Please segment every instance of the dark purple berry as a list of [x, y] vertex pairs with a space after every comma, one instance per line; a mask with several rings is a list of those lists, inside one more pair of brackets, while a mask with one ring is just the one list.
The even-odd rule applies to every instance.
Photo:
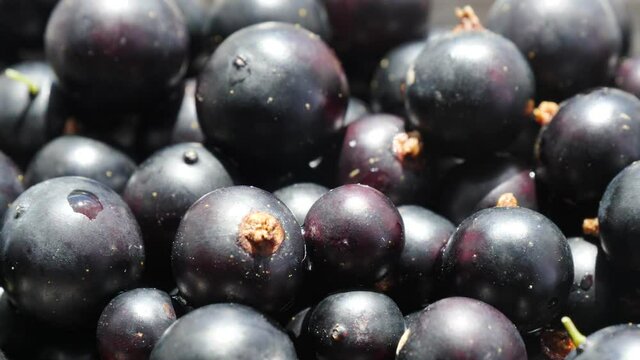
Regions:
[[634, 161], [640, 159], [640, 100], [632, 95], [616, 89], [608, 88], [601, 88], [585, 94], [575, 96], [563, 103], [549, 125], [542, 128], [536, 147], [537, 168], [536, 175], [549, 189], [567, 202], [580, 205], [594, 211], [607, 185], [621, 170]]
[[634, 57], [625, 59], [621, 62], [617, 69], [615, 79], [615, 86], [620, 89], [636, 96], [637, 98], [640, 94], [640, 57]]
[[488, 24], [489, 29], [510, 39], [527, 58], [535, 76], [538, 98], [546, 100], [562, 100], [588, 88], [605, 85], [613, 74], [620, 50], [622, 38], [617, 21], [609, 3], [605, 0], [588, 0], [577, 3], [572, 0], [561, 0], [550, 2], [535, 0], [499, 0], [494, 3], [489, 13]]
[[377, 114], [363, 117], [348, 126], [343, 141], [338, 163], [338, 183], [342, 185], [358, 183], [370, 186], [380, 191], [386, 195], [396, 204], [412, 203], [420, 202], [424, 198], [429, 186], [427, 157], [423, 148], [422, 138], [418, 132], [406, 130], [404, 120], [394, 115]]
[[396, 359], [401, 360], [436, 359], [460, 360], [469, 359], [522, 360], [527, 360], [527, 355], [524, 342], [513, 323], [503, 314], [493, 307], [483, 302], [469, 298], [453, 297], [441, 300], [432, 304], [412, 317], [398, 346]]
[[251, 166], [259, 165], [271, 169], [303, 160], [307, 162], [319, 155], [322, 148], [341, 128], [349, 94], [345, 76], [340, 64], [334, 54], [315, 34], [289, 24], [279, 23], [267, 23], [247, 27], [235, 33], [224, 41], [209, 60], [204, 70], [199, 76], [196, 98], [199, 119], [204, 133], [211, 142], [233, 156], [243, 160], [250, 160]]
[[519, 207], [496, 207], [479, 211], [463, 221], [446, 245], [443, 256], [443, 275], [442, 282], [447, 294], [474, 298], [486, 302], [501, 311], [523, 331], [535, 330], [545, 325], [558, 315], [566, 302], [573, 280], [573, 264], [569, 244], [560, 230], [549, 219], [534, 211]]
[[353, 291], [330, 295], [311, 310], [308, 321], [308, 331], [311, 347], [318, 359], [393, 359], [396, 348], [405, 328], [404, 320], [401, 312], [393, 301], [385, 295], [373, 292], [359, 291]]
[[254, 187], [236, 186], [216, 190], [204, 196], [191, 206], [182, 219], [172, 250], [172, 264], [174, 276], [181, 293], [190, 302], [197, 306], [226, 301], [243, 303], [265, 311], [275, 313], [286, 309], [294, 299], [305, 271], [306, 253], [300, 226], [289, 209], [272, 194]]
[[570, 353], [566, 360], [609, 360], [632, 359], [638, 356], [640, 347], [640, 325], [628, 323], [630, 324], [613, 325], [600, 330], [588, 336], [578, 348]]
[[93, 179], [108, 186], [118, 193], [122, 193], [129, 178], [136, 168], [136, 163], [125, 154], [104, 143], [89, 138], [77, 136], [63, 136], [55, 139], [44, 146], [34, 157], [29, 165], [25, 174], [25, 184], [30, 186], [52, 178], [63, 176], [81, 176]]
[[291, 360], [297, 359], [294, 345], [286, 333], [277, 327], [265, 316], [249, 307], [235, 304], [214, 304], [195, 310], [176, 321], [164, 334], [158, 342], [151, 353], [150, 360], [205, 359], [268, 359]]
[[144, 288], [128, 291], [117, 296], [105, 307], [98, 322], [97, 333], [98, 349], [102, 359], [143, 360], [147, 359], [157, 341], [168, 327], [176, 320], [176, 315], [168, 294], [160, 290]]
[[21, 311], [56, 326], [94, 325], [100, 312], [109, 299], [119, 292], [135, 285], [140, 278], [144, 265], [144, 248], [138, 225], [126, 204], [113, 190], [94, 180], [80, 177], [60, 177], [34, 185], [16, 199], [7, 212], [0, 238], [0, 260], [3, 283], [8, 296]]
[[308, 212], [304, 225], [304, 236], [312, 266], [312, 271], [320, 281], [331, 287], [362, 285], [370, 285], [386, 276], [397, 263], [404, 246], [404, 232], [402, 218], [393, 203], [383, 193], [364, 185], [355, 184], [341, 186], [330, 191], [319, 199]]
[[359, 99], [354, 97], [350, 97], [348, 103], [347, 109], [345, 115], [344, 126], [345, 128], [353, 122], [357, 120], [366, 115], [370, 114], [370, 110], [367, 104], [363, 101]]
[[[428, 42], [407, 74], [406, 102], [412, 124], [424, 132], [427, 140], [441, 145], [442, 152], [467, 157], [475, 157], [503, 149], [508, 146], [523, 129], [531, 111], [531, 104], [534, 97], [534, 78], [527, 61], [510, 40], [475, 25], [480, 29], [463, 30], [440, 36], [437, 40]], [[460, 14], [462, 21], [474, 24], [478, 21], [471, 9], [464, 9]]]
[[170, 146], [158, 151], [140, 165], [130, 178], [124, 190], [123, 198], [130, 207], [141, 227], [147, 254], [147, 274], [151, 281], [159, 286], [164, 286], [171, 283], [171, 246], [182, 218], [192, 204], [202, 196], [216, 189], [233, 185], [232, 179], [219, 160], [198, 143], [184, 143]]
[[621, 32], [622, 42], [620, 53], [622, 56], [626, 56], [630, 53], [634, 35], [633, 31], [634, 29], [634, 13], [631, 7], [631, 1], [627, 0], [608, 0], [611, 6]]
[[110, 108], [114, 106], [134, 107], [143, 102], [154, 101], [178, 85], [185, 73], [188, 57], [188, 33], [183, 16], [173, 1], [163, 0], [136, 2], [105, 0], [84, 1], [78, 0], [63, 0], [58, 3], [49, 20], [45, 37], [45, 47], [47, 58], [58, 76], [62, 85], [83, 108]]
[[186, 82], [182, 103], [175, 122], [171, 135], [171, 143], [194, 142], [202, 143], [204, 140], [204, 135], [201, 130], [197, 115], [195, 98], [196, 84], [195, 80], [191, 80]]

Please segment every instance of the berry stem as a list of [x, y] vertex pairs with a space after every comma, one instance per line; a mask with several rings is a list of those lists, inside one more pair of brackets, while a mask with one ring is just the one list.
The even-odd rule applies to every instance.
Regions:
[[579, 331], [573, 322], [569, 317], [565, 316], [560, 319], [563, 325], [569, 334], [570, 337], [575, 346], [578, 347], [586, 342], [586, 337]]
[[21, 82], [27, 86], [29, 90], [29, 93], [33, 96], [37, 96], [40, 91], [40, 87], [31, 79], [22, 73], [12, 68], [7, 68], [4, 73], [7, 77], [15, 81]]

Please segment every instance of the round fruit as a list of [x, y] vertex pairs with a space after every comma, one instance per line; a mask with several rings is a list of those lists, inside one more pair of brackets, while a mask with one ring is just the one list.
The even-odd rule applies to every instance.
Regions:
[[172, 266], [176, 282], [183, 296], [197, 307], [216, 302], [230, 301], [243, 303], [268, 312], [278, 312], [287, 308], [293, 301], [304, 275], [306, 260], [305, 246], [300, 227], [291, 211], [271, 193], [252, 187], [236, 186], [215, 190], [204, 196], [191, 206], [182, 219], [172, 250]]
[[397, 263], [404, 246], [404, 231], [402, 219], [398, 211], [391, 201], [382, 193], [368, 186], [356, 184], [337, 187], [324, 195], [310, 208], [304, 223], [304, 236], [312, 266], [312, 271], [320, 281], [332, 287], [363, 285], [370, 285], [386, 276]]
[[549, 124], [542, 128], [536, 147], [536, 156], [538, 163], [536, 171], [539, 180], [545, 183], [548, 188], [566, 201], [594, 210], [608, 184], [621, 170], [634, 161], [640, 159], [640, 100], [631, 94], [613, 88], [600, 88], [587, 93], [575, 96], [563, 103]]
[[109, 299], [119, 292], [135, 285], [142, 273], [144, 261], [144, 249], [138, 225], [126, 204], [113, 190], [94, 180], [80, 177], [60, 177], [34, 185], [16, 199], [7, 212], [0, 238], [0, 260], [3, 283], [7, 294], [20, 310], [56, 326], [94, 325], [100, 312]]
[[25, 190], [22, 182], [22, 176], [20, 171], [10, 158], [0, 152], [0, 224], [6, 211], [12, 202]]
[[150, 360], [183, 360], [206, 359], [268, 359], [291, 360], [297, 359], [294, 346], [287, 334], [278, 328], [268, 319], [263, 315], [248, 307], [235, 304], [214, 304], [196, 310], [182, 317], [169, 328], [160, 339], [151, 353]]
[[570, 353], [566, 360], [608, 360], [631, 359], [636, 357], [640, 348], [640, 325], [634, 324], [626, 324], [609, 326], [594, 333], [585, 338], [581, 334], [571, 331], [573, 339], [580, 338], [578, 348]]
[[441, 36], [435, 41], [428, 42], [407, 74], [406, 102], [412, 124], [424, 132], [428, 140], [440, 144], [443, 152], [464, 157], [475, 157], [502, 149], [509, 145], [522, 130], [529, 115], [534, 93], [534, 78], [526, 60], [511, 41], [481, 27], [473, 11], [467, 8], [460, 13], [463, 23], [471, 23], [475, 28], [457, 31]]
[[589, 88], [606, 84], [613, 73], [619, 54], [622, 38], [615, 16], [607, 0], [587, 0], [577, 3], [572, 0], [542, 1], [536, 0], [498, 0], [493, 5], [489, 13], [488, 28], [510, 39], [528, 59], [536, 79], [538, 98], [546, 100], [562, 100]]
[[398, 346], [396, 359], [401, 360], [436, 359], [477, 359], [518, 360], [527, 359], [527, 355], [524, 342], [513, 323], [494, 307], [480, 301], [468, 298], [458, 297], [452, 297], [435, 302], [422, 311], [413, 316]]
[[104, 309], [99, 320], [97, 330], [97, 341], [101, 358], [107, 359], [146, 360], [157, 341], [168, 327], [177, 319], [168, 294], [159, 290], [145, 288], [128, 291], [117, 296]]
[[497, 308], [516, 324], [520, 330], [529, 331], [537, 329], [547, 324], [560, 312], [567, 300], [573, 279], [573, 264], [569, 245], [563, 234], [552, 222], [542, 215], [529, 209], [517, 207], [496, 207], [479, 211], [463, 221], [446, 245], [443, 256], [443, 274], [442, 283], [448, 294], [469, 297], [481, 300]]
[[81, 176], [93, 179], [106, 185], [121, 194], [129, 178], [136, 168], [136, 163], [125, 154], [104, 143], [89, 138], [77, 136], [61, 136], [46, 144], [34, 157], [28, 167], [25, 176], [25, 185], [30, 186], [52, 178], [64, 176]]
[[152, 101], [178, 85], [185, 73], [188, 56], [188, 33], [183, 16], [173, 1], [167, 0], [134, 1], [120, 0], [61, 0], [50, 17], [45, 36], [46, 55], [62, 85], [84, 108], [110, 108], [114, 106], [133, 107], [143, 101]]
[[310, 339], [310, 344], [318, 359], [391, 359], [405, 328], [404, 320], [401, 312], [393, 301], [385, 295], [373, 292], [359, 291], [355, 291], [330, 295], [313, 308], [309, 316], [307, 329]]
[[242, 29], [225, 40], [217, 49], [198, 78], [198, 86], [196, 95], [198, 115], [204, 133], [210, 141], [237, 158], [268, 164], [269, 169], [302, 160], [309, 161], [319, 154], [321, 149], [341, 128], [349, 94], [346, 79], [339, 62], [331, 50], [315, 34], [293, 25], [281, 23], [264, 23]]
[[615, 86], [620, 89], [636, 96], [640, 95], [640, 57], [634, 57], [623, 60], [617, 68], [615, 79]]

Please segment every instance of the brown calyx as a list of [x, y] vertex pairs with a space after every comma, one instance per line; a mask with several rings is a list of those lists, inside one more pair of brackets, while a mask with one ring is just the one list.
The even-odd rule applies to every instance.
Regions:
[[496, 207], [505, 208], [509, 208], [518, 207], [518, 202], [514, 194], [512, 193], [505, 193], [500, 196], [497, 202]]
[[416, 131], [412, 131], [407, 133], [400, 133], [394, 136], [392, 143], [392, 149], [396, 157], [401, 161], [408, 157], [415, 159], [421, 154], [423, 145], [420, 134]]
[[566, 331], [547, 329], [540, 334], [540, 343], [543, 353], [551, 360], [562, 360], [566, 358], [571, 351], [575, 349], [575, 346]]
[[459, 6], [455, 10], [455, 16], [459, 19], [459, 23], [453, 30], [454, 32], [469, 31], [477, 31], [486, 29], [481, 23], [479, 18], [476, 14], [472, 7], [467, 5], [461, 8]]
[[285, 234], [281, 224], [275, 217], [268, 213], [264, 212], [253, 212], [244, 217], [239, 227], [238, 236], [238, 243], [246, 252], [253, 256], [269, 256], [273, 254], [278, 250], [285, 238]]
[[533, 112], [535, 120], [539, 125], [544, 126], [548, 125], [552, 120], [559, 110], [559, 105], [554, 102], [543, 101], [539, 105]]
[[596, 218], [591, 218], [589, 219], [585, 219], [584, 218], [582, 227], [584, 235], [599, 236], [599, 220]]

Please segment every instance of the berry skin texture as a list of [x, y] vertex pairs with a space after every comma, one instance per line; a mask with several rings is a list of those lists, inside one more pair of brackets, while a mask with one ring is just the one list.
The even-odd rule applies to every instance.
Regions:
[[499, 0], [494, 3], [488, 15], [487, 28], [510, 39], [527, 58], [535, 75], [538, 99], [559, 101], [592, 87], [605, 85], [613, 73], [621, 47], [622, 36], [613, 12], [607, 0], [591, 0], [581, 1], [579, 5], [574, 0], [541, 1], [536, 0]]
[[49, 179], [62, 176], [81, 176], [94, 179], [108, 186], [118, 193], [122, 193], [129, 178], [136, 169], [136, 163], [125, 154], [104, 143], [89, 138], [78, 136], [61, 136], [48, 143], [35, 155], [26, 171], [25, 178], [26, 185], [30, 186]]
[[622, 90], [630, 93], [638, 97], [640, 94], [640, 57], [633, 57], [622, 60], [616, 71], [615, 82], [616, 87]]
[[194, 311], [182, 317], [167, 330], [152, 351], [150, 360], [194, 360], [199, 359], [222, 360], [228, 359], [247, 360], [263, 359], [296, 360], [297, 358], [293, 343], [286, 333], [277, 327], [265, 316], [249, 307], [236, 304], [227, 303], [209, 305]]
[[63, 0], [58, 3], [49, 20], [45, 36], [46, 55], [61, 83], [62, 87], [86, 108], [133, 107], [152, 100], [178, 86], [187, 69], [189, 39], [188, 32], [183, 16], [173, 1], [165, 0], [144, 1], [108, 0], [85, 1], [81, 0]]
[[596, 332], [587, 337], [586, 341], [569, 355], [565, 360], [609, 360], [634, 359], [638, 356], [638, 352], [640, 348], [640, 325], [634, 324], [625, 324], [623, 325], [615, 325], [607, 327]]
[[204, 133], [209, 140], [234, 157], [244, 160], [267, 162], [270, 168], [276, 168], [286, 162], [298, 163], [303, 160], [308, 162], [318, 155], [320, 151], [341, 128], [349, 96], [347, 81], [339, 61], [329, 47], [313, 33], [290, 24], [271, 22], [246, 27], [227, 38], [217, 49], [198, 78], [198, 84], [196, 96], [198, 116]]
[[613, 266], [619, 269], [640, 271], [640, 233], [638, 227], [635, 225], [640, 217], [640, 162], [634, 162], [617, 175], [608, 186], [601, 200], [598, 214], [600, 238], [602, 248]]
[[374, 282], [383, 278], [396, 265], [404, 245], [404, 229], [402, 219], [398, 211], [391, 201], [380, 192], [368, 186], [356, 184], [350, 184], [333, 189], [319, 199], [308, 212], [304, 225], [304, 235], [312, 267], [312, 272], [318, 276], [318, 280], [332, 287], [363, 285], [370, 285]]
[[112, 300], [103, 311], [98, 323], [97, 334], [98, 348], [102, 359], [108, 360], [112, 359], [125, 360], [146, 360], [157, 341], [168, 327], [176, 320], [176, 315], [171, 303], [171, 299], [167, 293], [156, 289], [142, 288], [122, 293]]
[[11, 159], [1, 152], [0, 153], [0, 222], [2, 219], [10, 204], [25, 190], [22, 182], [22, 176], [20, 171]]
[[536, 171], [538, 178], [552, 191], [569, 203], [581, 205], [595, 212], [596, 206], [609, 182], [628, 165], [634, 161], [640, 159], [640, 100], [631, 94], [613, 88], [601, 88], [571, 98], [562, 104], [558, 112], [552, 119], [550, 124], [541, 130], [536, 147], [536, 156], [538, 164]]
[[0, 258], [2, 282], [7, 294], [19, 310], [55, 326], [64, 327], [94, 325], [105, 304], [118, 292], [134, 286], [141, 277], [145, 258], [144, 248], [138, 224], [127, 206], [115, 192], [97, 181], [80, 177], [60, 177], [34, 185], [16, 199], [7, 212], [0, 238]]
[[552, 222], [542, 215], [529, 209], [517, 207], [496, 207], [479, 211], [462, 222], [447, 244], [443, 254], [442, 284], [447, 294], [453, 296], [463, 296], [478, 299], [495, 307], [513, 321], [521, 331], [529, 331], [537, 329], [547, 324], [557, 316], [566, 302], [573, 280], [573, 264], [569, 245], [563, 234]]
[[296, 183], [274, 191], [274, 195], [279, 199], [291, 210], [299, 224], [302, 225], [309, 210], [320, 197], [329, 191], [329, 189], [320, 185], [312, 183]]
[[524, 128], [531, 102], [534, 97], [534, 77], [525, 59], [512, 42], [488, 30], [471, 30], [451, 33], [428, 42], [407, 73], [406, 103], [412, 125], [423, 131], [428, 140], [441, 145], [444, 153], [466, 157], [476, 157], [502, 149], [509, 145]]
[[477, 359], [510, 360], [527, 360], [527, 355], [524, 342], [513, 323], [503, 314], [492, 306], [477, 300], [461, 297], [450, 297], [436, 302], [412, 316], [398, 347], [396, 360], [430, 360], [445, 359], [454, 360]]
[[370, 359], [374, 360], [393, 359], [395, 350], [405, 327], [404, 320], [401, 312], [393, 301], [385, 295], [373, 292], [361, 291], [354, 291], [330, 295], [314, 307], [309, 316], [308, 323], [308, 332], [311, 346], [318, 359], [332, 359], [339, 360], [356, 359], [361, 360]]
[[287, 308], [294, 299], [306, 269], [305, 246], [300, 226], [289, 209], [273, 195], [257, 188], [244, 186], [233, 186], [212, 191], [195, 202], [189, 209], [181, 221], [172, 251], [172, 267], [176, 282], [183, 296], [196, 307], [216, 302], [237, 302], [246, 304], [266, 312], [276, 313]]

